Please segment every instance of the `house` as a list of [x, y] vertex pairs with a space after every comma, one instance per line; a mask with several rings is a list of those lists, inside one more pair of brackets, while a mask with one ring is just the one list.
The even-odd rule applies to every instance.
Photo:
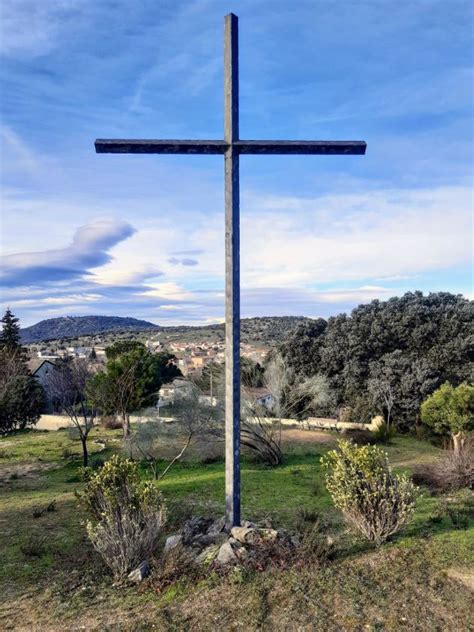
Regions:
[[246, 388], [245, 392], [247, 396], [253, 402], [267, 409], [267, 410], [272, 411], [276, 404], [276, 398], [265, 388]]
[[31, 373], [43, 388], [46, 400], [44, 412], [53, 412], [54, 408], [51, 396], [50, 379], [51, 374], [55, 369], [55, 364], [52, 360], [41, 358], [34, 358], [28, 361], [28, 367]]
[[158, 407], [159, 407], [175, 403], [177, 399], [185, 397], [190, 393], [193, 387], [191, 383], [181, 378], [176, 378], [173, 382], [163, 385], [160, 389], [159, 394]]

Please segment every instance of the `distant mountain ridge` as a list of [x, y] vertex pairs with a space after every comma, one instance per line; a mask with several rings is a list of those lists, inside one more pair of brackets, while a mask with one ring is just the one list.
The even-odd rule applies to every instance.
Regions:
[[159, 326], [147, 321], [128, 317], [102, 316], [80, 316], [78, 317], [63, 317], [47, 319], [39, 322], [32, 326], [21, 329], [21, 336], [23, 344], [53, 340], [64, 338], [74, 338], [80, 336], [91, 335], [108, 332], [117, 331], [140, 331], [159, 328]]
[[[22, 342], [26, 344], [41, 342], [114, 332], [137, 332], [151, 330], [169, 331], [175, 334], [193, 331], [212, 331], [224, 333], [224, 323], [202, 326], [160, 326], [146, 321], [128, 317], [94, 316], [82, 316], [78, 317], [62, 317], [43, 320], [31, 326], [21, 330]], [[271, 343], [281, 340], [290, 333], [301, 323], [312, 319], [299, 316], [267, 316], [241, 319], [241, 334], [242, 342], [258, 340], [263, 343]]]

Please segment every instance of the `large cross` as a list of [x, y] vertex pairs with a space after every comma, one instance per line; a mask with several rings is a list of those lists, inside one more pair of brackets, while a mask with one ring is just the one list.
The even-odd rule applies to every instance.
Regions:
[[223, 154], [225, 163], [225, 329], [226, 333], [225, 354], [225, 449], [226, 477], [225, 490], [227, 527], [240, 525], [240, 211], [239, 160], [242, 154], [269, 154], [360, 155], [365, 153], [366, 143], [362, 141], [291, 141], [239, 140], [238, 28], [238, 18], [233, 13], [225, 16], [224, 79], [224, 140], [109, 140], [99, 139], [94, 142], [97, 153], [168, 154]]

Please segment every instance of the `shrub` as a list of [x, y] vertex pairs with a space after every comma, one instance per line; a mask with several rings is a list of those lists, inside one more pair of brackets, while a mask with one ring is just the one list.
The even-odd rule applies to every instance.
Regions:
[[195, 564], [193, 556], [183, 546], [179, 545], [165, 552], [161, 559], [157, 561], [151, 580], [151, 584], [156, 592], [161, 593], [169, 586], [184, 578], [196, 581], [200, 578], [200, 568]]
[[47, 551], [46, 542], [47, 538], [46, 534], [34, 532], [29, 535], [20, 545], [20, 550], [25, 557], [40, 557], [44, 555]]
[[450, 434], [453, 442], [455, 452], [464, 446], [467, 437], [474, 429], [474, 385], [461, 384], [455, 388], [447, 382], [426, 398], [421, 407], [421, 420], [437, 433], [443, 435]]
[[120, 429], [122, 428], [122, 421], [114, 416], [104, 416], [100, 419], [100, 423], [103, 428], [111, 430]]
[[165, 509], [160, 493], [152, 483], [140, 480], [138, 464], [115, 455], [100, 469], [95, 471], [88, 468], [84, 470], [86, 483], [81, 497], [91, 517], [86, 525], [88, 535], [93, 545], [111, 569], [116, 579], [121, 579], [143, 561], [151, 556], [165, 520]]
[[379, 447], [370, 445], [359, 447], [346, 440], [339, 440], [338, 449], [331, 451], [321, 460], [327, 469], [326, 485], [334, 503], [342, 512], [347, 522], [368, 539], [378, 546], [393, 534], [400, 530], [412, 517], [415, 505], [416, 488], [407, 476], [393, 474], [389, 465], [387, 455]]
[[433, 490], [448, 491], [452, 491], [464, 488], [470, 489], [474, 489], [474, 452], [471, 442], [467, 442], [464, 446], [459, 446], [457, 450], [449, 450], [446, 455], [434, 463], [428, 464], [421, 464], [414, 469], [412, 478], [418, 484], [423, 484]]
[[350, 429], [346, 431], [345, 435], [349, 439], [354, 443], [358, 445], [369, 445], [373, 444], [377, 442], [377, 440], [373, 433], [367, 430]]
[[334, 539], [328, 533], [330, 524], [315, 511], [302, 509], [297, 513], [296, 528], [297, 534], [300, 541], [299, 550], [299, 556], [302, 561], [306, 563], [309, 561], [312, 563], [323, 563], [333, 558], [335, 554], [335, 546]]
[[373, 431], [373, 436], [377, 442], [382, 442], [388, 445], [396, 435], [396, 429], [393, 425], [389, 425], [384, 421], [383, 423], [379, 424], [377, 428]]

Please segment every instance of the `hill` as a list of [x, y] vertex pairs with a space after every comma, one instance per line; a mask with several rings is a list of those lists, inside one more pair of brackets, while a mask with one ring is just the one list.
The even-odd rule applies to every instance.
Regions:
[[[163, 327], [149, 322], [128, 317], [85, 316], [83, 317], [63, 317], [44, 320], [32, 326], [21, 330], [22, 342], [26, 344], [64, 339], [75, 340], [83, 344], [89, 342], [83, 338], [100, 334], [134, 333], [138, 334], [151, 330], [159, 331], [168, 341], [175, 340], [224, 340], [225, 328], [224, 323], [204, 326], [171, 326]], [[241, 339], [243, 343], [247, 342], [271, 345], [284, 339], [296, 329], [298, 325], [313, 322], [310, 318], [295, 316], [255, 317], [241, 320]]]
[[73, 338], [107, 332], [118, 331], [141, 331], [158, 328], [158, 326], [150, 322], [129, 317], [99, 316], [82, 316], [80, 317], [62, 317], [43, 320], [31, 326], [21, 330], [22, 342], [26, 344], [35, 342], [52, 340], [64, 338]]

